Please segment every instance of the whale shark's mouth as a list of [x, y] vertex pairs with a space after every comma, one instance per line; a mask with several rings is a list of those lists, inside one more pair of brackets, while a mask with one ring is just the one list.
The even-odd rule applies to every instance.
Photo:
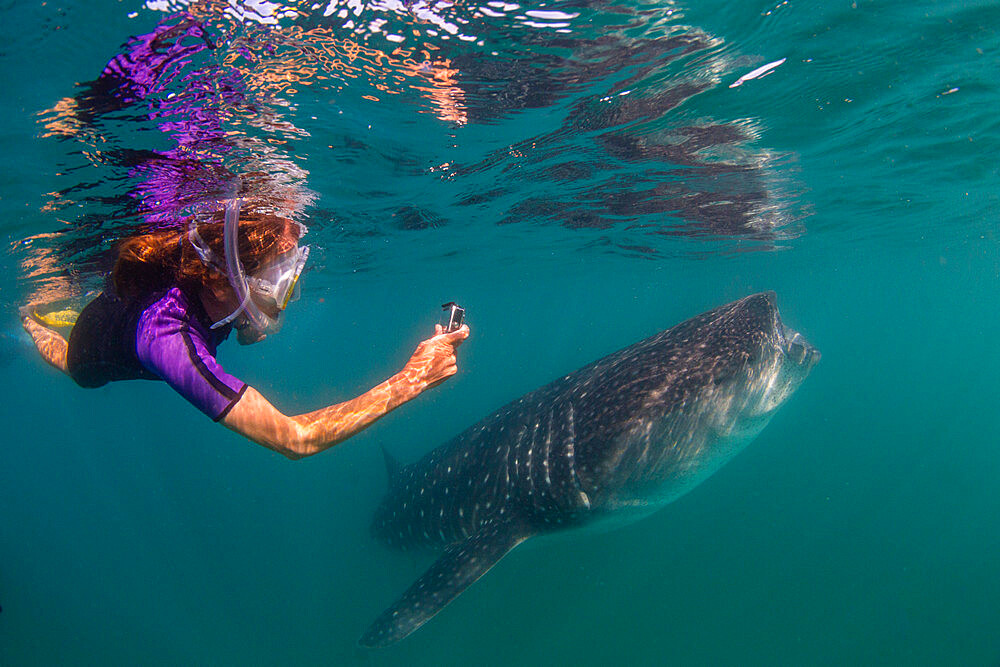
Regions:
[[808, 372], [822, 358], [819, 350], [808, 342], [801, 334], [779, 322], [779, 326], [782, 337], [781, 347], [787, 359], [792, 363], [801, 367], [804, 372]]
[[773, 366], [761, 376], [765, 383], [759, 386], [759, 400], [751, 410], [750, 416], [758, 417], [771, 414], [795, 391], [821, 357], [819, 350], [809, 343], [801, 334], [786, 326], [778, 319], [775, 323], [778, 335], [775, 343], [780, 353], [773, 360]]
[[804, 370], [809, 370], [820, 360], [821, 354], [819, 350], [806, 341], [802, 335], [786, 327], [784, 332], [785, 338], [784, 352], [789, 361], [800, 366], [805, 366]]

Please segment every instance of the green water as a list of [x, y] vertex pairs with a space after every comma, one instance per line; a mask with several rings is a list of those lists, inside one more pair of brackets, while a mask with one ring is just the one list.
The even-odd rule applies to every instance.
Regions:
[[[125, 3], [7, 3], [0, 31], [6, 165], [0, 177], [4, 326], [0, 347], [3, 434], [0, 476], [0, 664], [367, 664], [994, 665], [1000, 663], [1000, 429], [997, 400], [1000, 263], [996, 160], [1000, 6], [993, 3], [861, 2], [679, 4], [663, 24], [712, 36], [716, 45], [648, 72], [637, 89], [684, 78], [707, 82], [704, 90], [629, 131], [639, 135], [715, 123], [743, 127], [743, 141], [704, 149], [754, 169], [732, 192], [767, 191], [753, 203], [777, 212], [775, 234], [650, 235], [596, 204], [591, 194], [608, 160], [595, 133], [556, 139], [554, 146], [593, 169], [584, 180], [546, 180], [534, 169], [563, 159], [525, 149], [565, 122], [578, 98], [603, 95], [629, 72], [596, 77], [548, 104], [454, 124], [413, 110], [431, 106], [405, 95], [366, 105], [367, 81], [298, 91], [290, 118], [308, 132], [289, 152], [319, 196], [310, 224], [317, 259], [279, 337], [254, 347], [222, 346], [220, 362], [291, 413], [354, 397], [399, 369], [436, 320], [438, 304], [453, 299], [467, 307], [472, 336], [461, 350], [459, 375], [338, 448], [312, 459], [291, 463], [211, 423], [162, 384], [133, 382], [84, 391], [42, 364], [19, 335], [16, 306], [59, 273], [88, 289], [97, 278], [87, 251], [60, 251], [61, 270], [30, 277], [37, 249], [67, 245], [40, 235], [78, 227], [85, 210], [103, 211], [101, 201], [44, 211], [53, 191], [88, 182], [102, 195], [121, 194], [123, 173], [80, 143], [43, 136], [37, 115], [96, 75], [129, 35], [151, 30], [164, 14]], [[369, 518], [386, 487], [380, 445], [411, 461], [515, 397], [590, 361], [719, 304], [762, 289], [775, 289], [784, 320], [823, 352], [822, 362], [754, 443], [703, 485], [648, 519], [611, 532], [526, 542], [409, 639], [374, 653], [355, 647], [361, 632], [429, 565], [428, 555], [391, 552], [369, 537]], [[508, 220], [519, 200], [581, 202], [614, 225], [578, 228], [550, 215]], [[153, 127], [123, 120], [104, 134], [122, 146], [166, 146]], [[441, 224], [406, 230], [388, 214], [405, 203], [435, 214]], [[685, 184], [696, 184], [710, 168], [692, 163], [673, 167]], [[786, 57], [768, 76], [729, 88], [739, 75]], [[458, 203], [499, 183], [506, 194], [473, 206]], [[441, 178], [430, 166], [483, 164], [494, 165]], [[505, 50], [501, 33], [487, 33], [486, 46], [449, 47]], [[367, 145], [348, 164], [343, 136]], [[614, 172], [629, 179], [648, 167], [629, 163]], [[607, 10], [597, 5], [581, 11], [599, 23]], [[733, 194], [714, 180], [704, 191]], [[494, 153], [517, 143], [520, 156]]]

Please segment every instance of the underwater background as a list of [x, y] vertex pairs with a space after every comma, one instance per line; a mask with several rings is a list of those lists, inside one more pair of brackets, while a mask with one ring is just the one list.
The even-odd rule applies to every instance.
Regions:
[[[380, 664], [1000, 665], [1000, 507], [998, 155], [1000, 148], [1000, 4], [989, 2], [721, 2], [341, 2], [7, 1], [0, 6], [3, 168], [0, 172], [0, 387], [0, 664]], [[527, 541], [411, 637], [387, 649], [368, 652], [355, 644], [367, 625], [423, 571], [433, 556], [390, 551], [372, 538], [368, 523], [387, 485], [380, 447], [410, 462], [509, 401], [593, 360], [722, 303], [762, 290], [776, 290], [784, 321], [822, 350], [822, 361], [754, 443], [701, 486], [649, 518], [617, 530]], [[472, 335], [460, 351], [458, 376], [317, 458], [292, 463], [210, 422], [162, 383], [128, 382], [85, 391], [43, 364], [19, 326], [17, 308], [28, 301], [78, 308], [100, 287], [114, 241], [219, 202], [235, 173], [300, 204], [314, 253], [280, 335], [254, 347], [222, 346], [219, 361], [290, 414], [356, 396], [397, 371], [439, 318], [439, 304], [453, 299], [466, 307]]]

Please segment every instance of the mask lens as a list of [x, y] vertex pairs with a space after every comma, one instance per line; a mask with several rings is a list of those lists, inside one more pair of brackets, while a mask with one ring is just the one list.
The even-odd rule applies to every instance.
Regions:
[[298, 300], [300, 295], [299, 274], [296, 274], [289, 288], [286, 293], [285, 299], [280, 303], [279, 307], [284, 310], [290, 302]]
[[251, 280], [252, 288], [257, 296], [283, 311], [289, 302], [297, 299], [299, 295], [299, 288], [298, 281], [309, 253], [309, 248], [306, 246], [295, 251], [291, 256], [277, 261], [272, 265], [264, 269], [261, 276]]

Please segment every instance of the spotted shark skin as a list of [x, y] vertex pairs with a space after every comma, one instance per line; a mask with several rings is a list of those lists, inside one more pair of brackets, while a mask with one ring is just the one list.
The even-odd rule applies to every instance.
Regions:
[[391, 486], [373, 519], [373, 532], [388, 545], [401, 548], [428, 547], [444, 550], [438, 561], [372, 623], [359, 642], [364, 646], [381, 647], [402, 639], [426, 622], [523, 540], [536, 535], [601, 523], [627, 523], [657, 510], [703, 481], [754, 439], [782, 403], [796, 390], [820, 357], [819, 352], [781, 322], [773, 292], [755, 294], [714, 309], [588, 365], [505, 406], [413, 464], [402, 467], [386, 454]]

